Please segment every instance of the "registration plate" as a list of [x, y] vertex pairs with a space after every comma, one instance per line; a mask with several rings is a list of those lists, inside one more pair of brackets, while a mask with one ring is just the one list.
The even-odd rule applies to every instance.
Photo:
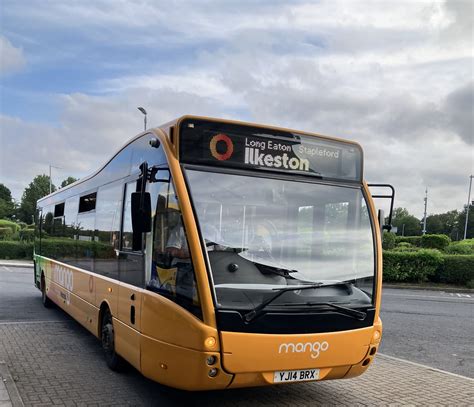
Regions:
[[319, 369], [307, 369], [305, 370], [278, 371], [274, 372], [274, 383], [289, 382], [294, 382], [315, 380], [319, 380]]

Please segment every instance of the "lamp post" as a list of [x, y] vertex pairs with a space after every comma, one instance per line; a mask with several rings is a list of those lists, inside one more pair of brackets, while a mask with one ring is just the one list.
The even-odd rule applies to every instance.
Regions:
[[54, 166], [50, 164], [49, 167], [49, 194], [53, 193], [52, 192], [52, 179], [51, 170], [52, 168], [59, 169], [63, 169], [60, 167]]
[[147, 125], [147, 114], [146, 110], [142, 107], [138, 107], [137, 109], [144, 115], [144, 131], [146, 131]]
[[464, 234], [464, 240], [466, 239], [467, 235], [468, 218], [469, 214], [470, 204], [471, 204], [470, 200], [471, 192], [472, 180], [474, 177], [473, 175], [470, 175], [469, 189], [468, 196], [466, 211], [465, 227]]

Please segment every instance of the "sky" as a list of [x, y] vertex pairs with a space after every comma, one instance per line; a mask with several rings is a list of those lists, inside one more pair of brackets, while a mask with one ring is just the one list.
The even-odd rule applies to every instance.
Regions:
[[143, 117], [136, 107], [143, 106], [148, 112], [148, 124], [154, 127], [185, 114], [194, 114], [256, 122], [344, 138], [359, 142], [365, 151], [365, 177], [368, 182], [393, 184], [397, 190], [395, 207], [405, 207], [416, 216], [422, 217], [425, 188], [429, 188], [428, 215], [463, 208], [467, 200], [470, 173], [474, 175], [473, 122], [474, 75], [473, 42], [474, 2], [458, 0], [394, 1], [336, 0], [318, 1], [242, 0], [166, 1], [128, 0], [60, 1], [2, 0], [0, 8], [0, 182], [10, 188], [15, 199], [20, 200], [25, 187], [37, 174], [47, 174], [51, 164], [53, 182], [57, 185], [68, 176], [82, 177], [94, 171], [128, 140], [142, 130]]

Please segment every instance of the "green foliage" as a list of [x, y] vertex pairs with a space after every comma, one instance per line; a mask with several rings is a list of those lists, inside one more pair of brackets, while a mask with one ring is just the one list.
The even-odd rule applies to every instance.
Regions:
[[61, 188], [63, 188], [77, 181], [78, 179], [71, 176], [70, 176], [61, 182]]
[[30, 242], [34, 240], [34, 230], [25, 228], [19, 231], [19, 240], [23, 241]]
[[14, 213], [15, 206], [12, 197], [11, 192], [4, 184], [0, 184], [0, 219], [6, 218], [10, 218]]
[[446, 249], [446, 253], [451, 254], [474, 254], [474, 239], [468, 239], [458, 242], [454, 242], [449, 245]]
[[434, 281], [438, 281], [444, 283], [462, 285], [466, 285], [472, 281], [474, 281], [474, 255], [443, 255], [443, 261], [433, 278]]
[[418, 283], [427, 281], [432, 276], [436, 273], [436, 271], [443, 261], [442, 254], [437, 250], [421, 249], [419, 250], [410, 252], [406, 251], [384, 251], [383, 256], [383, 275], [384, 281], [391, 282], [414, 282]]
[[407, 242], [399, 242], [393, 250], [398, 251], [415, 251], [420, 250], [419, 248]]
[[397, 227], [397, 234], [401, 236], [402, 232], [405, 236], [410, 236], [421, 235], [421, 231], [420, 220], [413, 216], [409, 214], [407, 209], [403, 208], [395, 208], [393, 212], [392, 223], [393, 226]]
[[443, 251], [448, 247], [451, 241], [451, 240], [448, 236], [441, 234], [426, 234], [421, 237], [421, 247], [426, 248], [437, 249]]
[[11, 241], [0, 241], [0, 259], [32, 259], [33, 255], [33, 243], [26, 243]]
[[11, 229], [12, 233], [14, 233], [20, 230], [20, 225], [12, 221], [2, 219], [1, 221], [0, 219], [0, 227], [6, 227]]
[[421, 236], [397, 236], [396, 238], [396, 242], [398, 243], [405, 242], [417, 247], [421, 247]]
[[[23, 194], [19, 210], [19, 215], [21, 220], [27, 223], [31, 223], [35, 213], [37, 200], [49, 194], [49, 176], [43, 175], [37, 175], [34, 179], [25, 190]], [[52, 191], [55, 191], [55, 185], [52, 186]]]
[[[467, 236], [465, 237], [469, 238], [467, 239], [474, 238], [474, 205], [471, 204], [469, 209], [469, 213], [467, 229]], [[458, 222], [459, 224], [459, 238], [462, 238], [464, 236], [465, 222], [466, 218], [466, 214], [467, 204], [466, 206], [465, 204], [463, 209], [459, 214]]]
[[13, 233], [11, 228], [7, 227], [0, 227], [0, 239], [3, 240], [9, 240], [11, 237]]
[[382, 246], [384, 250], [390, 250], [395, 248], [396, 244], [396, 238], [395, 234], [388, 232], [384, 231], [383, 235]]

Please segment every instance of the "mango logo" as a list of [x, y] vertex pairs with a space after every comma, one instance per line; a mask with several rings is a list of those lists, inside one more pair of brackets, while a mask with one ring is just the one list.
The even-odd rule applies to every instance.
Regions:
[[325, 341], [321, 342], [317, 342], [295, 343], [297, 344], [291, 343], [284, 343], [280, 345], [279, 349], [279, 353], [304, 353], [309, 351], [311, 358], [315, 359], [319, 357], [320, 353], [327, 350], [329, 346], [328, 342]]
[[[229, 159], [232, 155], [234, 150], [233, 141], [226, 135], [221, 133], [212, 137], [210, 144], [210, 150], [213, 157], [220, 161], [224, 161]], [[222, 153], [217, 152], [217, 146], [218, 142], [224, 142], [226, 146], [226, 151]]]

